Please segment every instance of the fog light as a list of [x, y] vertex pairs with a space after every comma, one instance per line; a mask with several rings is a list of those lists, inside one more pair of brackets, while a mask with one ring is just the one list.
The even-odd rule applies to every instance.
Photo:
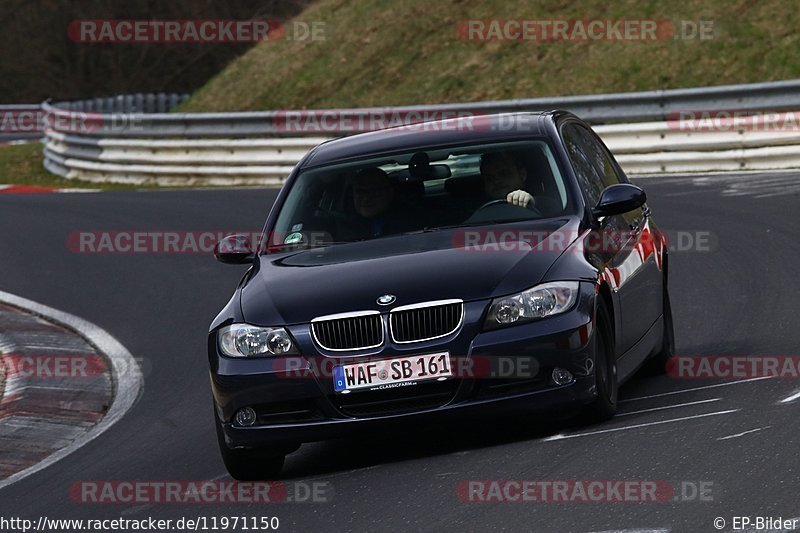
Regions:
[[553, 370], [552, 374], [552, 378], [553, 382], [557, 385], [565, 385], [571, 383], [574, 379], [572, 374], [568, 370], [558, 367]]
[[235, 417], [234, 417], [236, 425], [243, 426], [251, 426], [255, 423], [256, 419], [256, 414], [254, 410], [250, 407], [245, 407], [236, 412]]

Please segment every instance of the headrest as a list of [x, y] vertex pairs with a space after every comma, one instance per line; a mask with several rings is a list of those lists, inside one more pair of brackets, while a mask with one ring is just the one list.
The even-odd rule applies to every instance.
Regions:
[[450, 195], [456, 197], [480, 197], [484, 192], [483, 176], [477, 175], [472, 176], [448, 178], [444, 183], [445, 191]]
[[417, 180], [413, 180], [409, 181], [399, 182], [397, 190], [400, 197], [406, 199], [418, 199], [423, 197], [425, 189], [423, 181]]

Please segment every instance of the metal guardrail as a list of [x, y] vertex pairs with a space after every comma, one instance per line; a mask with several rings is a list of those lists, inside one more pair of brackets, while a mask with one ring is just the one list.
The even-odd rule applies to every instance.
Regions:
[[[755, 129], [746, 120], [732, 121], [727, 129], [683, 128], [680, 112], [747, 111], [785, 111], [763, 121], [786, 121], [800, 106], [800, 79], [756, 84], [601, 95], [440, 105], [306, 111], [277, 111], [230, 113], [182, 113], [148, 112], [155, 108], [142, 98], [118, 97], [100, 102], [44, 103], [48, 124], [68, 124], [66, 128], [49, 127], [46, 132], [45, 167], [63, 177], [94, 181], [175, 184], [280, 184], [304, 153], [325, 138], [373, 129], [376, 124], [413, 123], [432, 118], [460, 116], [472, 117], [503, 112], [533, 111], [559, 108], [570, 110], [592, 123], [629, 174], [657, 172], [755, 169], [800, 167], [800, 123], [793, 131], [776, 133], [762, 125]], [[125, 102], [142, 105], [146, 112], [128, 112]], [[87, 119], [73, 127], [76, 115]]]
[[595, 130], [614, 154], [622, 167], [630, 174], [645, 174], [667, 172], [695, 172], [720, 171], [760, 170], [800, 168], [800, 111], [783, 112], [719, 120], [701, 119], [687, 122], [670, 121], [634, 124], [596, 126]]
[[5, 142], [35, 139], [41, 138], [43, 134], [43, 127], [42, 125], [44, 113], [40, 104], [14, 104], [12, 105], [0, 105], [0, 142]]
[[105, 138], [71, 135], [48, 131], [44, 152], [44, 165], [50, 172], [64, 177], [95, 182], [108, 182], [170, 185], [189, 185], [198, 184], [215, 185], [240, 184], [279, 185], [306, 152], [326, 139], [322, 138], [260, 139], [153, 139]]
[[[138, 114], [167, 113], [188, 98], [189, 94], [155, 93], [148, 94], [133, 94], [69, 102], [58, 103], [58, 109], [95, 114], [113, 113]], [[46, 110], [49, 104], [22, 104], [0, 105], [0, 142], [23, 140], [39, 139], [44, 135]]]
[[[52, 106], [62, 110], [102, 114], [107, 113], [120, 113], [153, 114], [168, 113], [188, 98], [189, 94], [165, 93], [139, 93], [135, 94], [120, 95], [67, 102], [58, 102]], [[50, 102], [45, 102], [42, 106], [45, 111], [50, 108]]]
[[[287, 136], [320, 135], [320, 129], [292, 129], [292, 119], [313, 115], [332, 117], [340, 122], [367, 123], [374, 117], [398, 115], [408, 117], [426, 114], [454, 116], [460, 113], [468, 116], [528, 111], [545, 111], [553, 109], [565, 109], [594, 124], [637, 122], [666, 120], [682, 111], [702, 111], [727, 110], [770, 111], [800, 109], [800, 79], [775, 82], [695, 88], [578, 96], [490, 101], [486, 102], [348, 109], [217, 113], [169, 113], [164, 110], [148, 108], [132, 123], [136, 127], [106, 129], [104, 136], [159, 137], [204, 137]], [[114, 98], [77, 102], [47, 103], [43, 106], [46, 112], [58, 115], [68, 111], [119, 112], [130, 113], [129, 109], [117, 109], [114, 104], [128, 101], [131, 96], [119, 96]], [[356, 133], [366, 130], [353, 127], [345, 133]], [[340, 130], [331, 127], [330, 134], [337, 134]]]

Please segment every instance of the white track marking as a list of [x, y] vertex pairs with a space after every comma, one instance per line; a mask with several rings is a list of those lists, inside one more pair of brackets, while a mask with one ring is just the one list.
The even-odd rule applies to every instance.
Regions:
[[695, 405], [704, 404], [706, 403], [720, 401], [722, 398], [713, 398], [715, 399], [710, 399], [673, 405], [658, 407], [654, 408], [635, 411], [632, 412], [618, 413], [615, 418], [631, 415], [650, 412]]
[[109, 359], [116, 387], [114, 400], [104, 418], [87, 432], [67, 446], [55, 452], [40, 462], [5, 479], [0, 482], [0, 489], [8, 486], [50, 466], [92, 441], [121, 419], [137, 400], [143, 387], [143, 379], [139, 365], [129, 351], [110, 334], [98, 326], [78, 317], [0, 290], [0, 302], [15, 306], [74, 330], [84, 337]]
[[783, 196], [796, 193], [796, 192], [800, 191], [800, 186], [789, 186], [791, 187], [782, 186], [779, 191], [766, 193], [762, 194], [754, 195], [753, 198], [759, 199], [779, 196]]
[[620, 400], [619, 403], [624, 403], [648, 399], [689, 392], [739, 384], [767, 379], [771, 379], [776, 376], [762, 376], [760, 377], [752, 378], [705, 386], [679, 390], [641, 397], [631, 398]]
[[781, 404], [789, 403], [792, 402], [797, 399], [800, 398], [800, 391], [797, 391], [797, 392], [788, 397], [787, 397], [780, 401]]
[[543, 442], [562, 440], [574, 438], [622, 431], [640, 428], [695, 419], [706, 417], [728, 414], [740, 411], [742, 409], [727, 410], [666, 420], [645, 423], [612, 428], [607, 429], [580, 433], [566, 434], [558, 434], [542, 439]]
[[764, 426], [766, 427], [757, 428], [739, 433], [718, 438], [719, 439], [715, 439], [719, 441], [726, 440], [736, 438], [749, 434], [764, 430], [769, 428], [772, 426]]

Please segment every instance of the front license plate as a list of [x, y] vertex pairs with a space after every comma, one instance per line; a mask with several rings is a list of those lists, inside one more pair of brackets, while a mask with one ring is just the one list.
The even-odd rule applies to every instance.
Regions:
[[372, 361], [336, 366], [333, 370], [335, 392], [347, 393], [359, 389], [392, 388], [401, 384], [426, 380], [444, 380], [453, 375], [450, 364], [448, 352], [438, 353]]

